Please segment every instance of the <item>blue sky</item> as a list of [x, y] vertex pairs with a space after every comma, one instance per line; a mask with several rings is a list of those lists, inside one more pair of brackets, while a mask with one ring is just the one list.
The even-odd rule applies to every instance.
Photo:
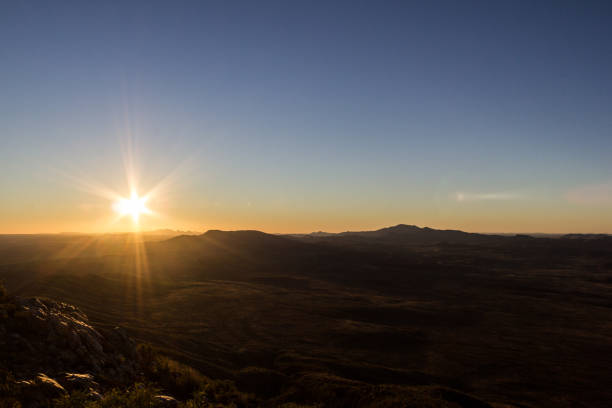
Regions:
[[[182, 168], [164, 195], [149, 203], [167, 217], [150, 219], [143, 227], [210, 228], [255, 228], [273, 232], [362, 229], [400, 223], [483, 231], [612, 232], [612, 6], [606, 2], [105, 2], [22, 2], [0, 4], [0, 171], [0, 232], [99, 230], [108, 203], [73, 186], [65, 173], [105, 185], [125, 196], [125, 146], [131, 144], [140, 175], [139, 188], [144, 192], [177, 167]], [[128, 227], [120, 222], [110, 229]]]

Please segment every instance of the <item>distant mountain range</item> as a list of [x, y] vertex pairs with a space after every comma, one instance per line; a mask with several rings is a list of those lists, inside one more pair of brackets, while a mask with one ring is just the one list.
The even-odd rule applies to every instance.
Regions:
[[[273, 234], [255, 230], [234, 230], [230, 231], [220, 230], [209, 230], [203, 233], [195, 231], [185, 230], [161, 229], [142, 231], [138, 234], [157, 240], [169, 239], [186, 236], [196, 237], [206, 237], [212, 239], [234, 239], [243, 240], [275, 236], [305, 239], [338, 238], [363, 238], [396, 239], [412, 238], [417, 240], [440, 241], [488, 240], [506, 238], [553, 238], [576, 239], [599, 239], [608, 238], [612, 235], [595, 233], [591, 234], [572, 233], [566, 234], [536, 233], [471, 233], [459, 230], [447, 229], [443, 230], [404, 224], [399, 224], [394, 226], [386, 227], [377, 230], [363, 231], [349, 231], [334, 233], [322, 231], [307, 233]], [[74, 236], [75, 235], [84, 236], [93, 234], [76, 232], [63, 232], [56, 235]], [[134, 233], [130, 232], [116, 232], [96, 235], [118, 236]], [[22, 234], [0, 234], [1, 235], [24, 235]], [[54, 235], [52, 234], [34, 234], [38, 235]]]
[[345, 236], [376, 236], [380, 237], [399, 236], [426, 234], [439, 237], [445, 236], [462, 237], [470, 236], [471, 237], [512, 237], [553, 238], [584, 239], [593, 239], [610, 237], [610, 234], [580, 234], [576, 233], [564, 234], [534, 233], [469, 233], [459, 230], [448, 229], [444, 230], [433, 229], [428, 227], [420, 227], [413, 225], [399, 224], [394, 226], [368, 231], [349, 231], [337, 233], [332, 233], [321, 231], [314, 232], [307, 234], [290, 234], [290, 235], [303, 237], [307, 236], [316, 237]]
[[610, 235], [600, 234], [572, 234], [552, 236], [517, 234], [512, 235], [472, 233], [456, 230], [442, 230], [403, 224], [393, 226], [371, 231], [349, 231], [337, 233], [331, 233], [320, 231], [307, 234], [270, 234], [254, 230], [243, 230], [231, 231], [211, 230], [199, 235], [182, 235], [171, 238], [170, 242], [183, 244], [189, 242], [198, 246], [210, 244], [216, 247], [250, 249], [254, 250], [275, 248], [279, 250], [300, 248], [302, 244], [334, 244], [343, 245], [366, 244], [428, 245], [437, 244], [472, 244], [477, 245], [515, 242], [519, 244], [534, 241], [544, 241], [552, 239], [590, 240], [609, 239]]

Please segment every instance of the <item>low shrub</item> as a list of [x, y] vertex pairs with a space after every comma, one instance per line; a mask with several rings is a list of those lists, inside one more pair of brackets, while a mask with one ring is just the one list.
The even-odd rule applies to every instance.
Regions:
[[115, 389], [105, 394], [102, 399], [95, 401], [90, 400], [86, 394], [81, 392], [75, 392], [55, 400], [53, 403], [53, 408], [153, 408], [160, 405], [155, 396], [159, 394], [159, 389], [145, 384], [138, 383], [125, 390], [121, 390]]

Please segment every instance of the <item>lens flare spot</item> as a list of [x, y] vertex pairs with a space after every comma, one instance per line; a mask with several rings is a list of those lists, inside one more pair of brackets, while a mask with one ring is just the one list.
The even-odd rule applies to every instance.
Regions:
[[151, 214], [151, 210], [147, 208], [146, 204], [148, 197], [139, 197], [137, 193], [133, 192], [129, 198], [121, 198], [113, 204], [113, 209], [121, 216], [131, 215], [134, 222], [137, 223], [141, 214]]

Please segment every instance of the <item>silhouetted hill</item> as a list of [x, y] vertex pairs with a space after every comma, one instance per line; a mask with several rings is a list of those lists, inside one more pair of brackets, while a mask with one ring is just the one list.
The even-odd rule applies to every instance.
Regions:
[[422, 228], [414, 225], [398, 224], [399, 225], [384, 228], [372, 231], [350, 231], [334, 234], [322, 233], [305, 235], [301, 237], [312, 242], [316, 241], [337, 242], [355, 242], [367, 243], [368, 241], [373, 243], [380, 242], [394, 243], [401, 245], [412, 245], [431, 244], [441, 242], [450, 243], [479, 244], [487, 242], [496, 242], [507, 237], [496, 235], [473, 233], [469, 233], [457, 230], [439, 230], [426, 227]]
[[209, 230], [200, 236], [200, 238], [214, 243], [242, 247], [255, 247], [264, 246], [287, 245], [290, 241], [284, 237], [270, 234], [259, 231], [253, 230], [225, 231], [217, 230]]
[[432, 229], [427, 227], [423, 228], [418, 227], [414, 225], [398, 224], [399, 225], [384, 228], [374, 231], [383, 234], [397, 234], [416, 233], [424, 231], [428, 231]]
[[177, 248], [187, 248], [196, 249], [205, 252], [214, 252], [218, 253], [227, 252], [245, 254], [251, 254], [260, 251], [276, 252], [283, 251], [293, 251], [298, 250], [306, 246], [303, 242], [296, 241], [289, 236], [274, 235], [254, 230], [224, 231], [217, 230], [209, 230], [203, 234], [195, 236], [187, 235], [182, 235], [165, 241], [166, 244]]
[[436, 240], [440, 241], [451, 240], [459, 240], [491, 238], [492, 236], [483, 234], [469, 233], [457, 230], [438, 230], [426, 227], [422, 228], [412, 225], [399, 224], [395, 226], [383, 228], [375, 231], [355, 232], [346, 232], [339, 235], [344, 236], [349, 236], [354, 235], [375, 237], [391, 239], [402, 239], [411, 238], [417, 240]]
[[607, 239], [612, 238], [609, 234], [566, 234], [562, 236], [562, 238], [567, 239], [581, 239], [585, 240], [602, 239]]

